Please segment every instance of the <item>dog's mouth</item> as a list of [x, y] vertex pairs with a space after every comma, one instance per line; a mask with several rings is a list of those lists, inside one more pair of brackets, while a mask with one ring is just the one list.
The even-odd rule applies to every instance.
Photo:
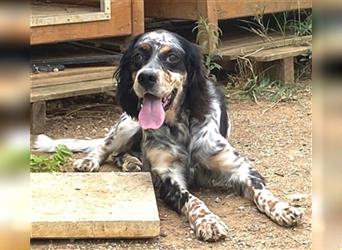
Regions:
[[147, 93], [144, 96], [140, 101], [141, 105], [139, 114], [138, 118], [140, 126], [144, 129], [159, 129], [164, 122], [165, 118], [165, 113], [171, 106], [174, 100], [177, 93], [177, 91], [175, 88], [171, 93], [171, 94], [165, 97], [161, 98], [151, 94]]

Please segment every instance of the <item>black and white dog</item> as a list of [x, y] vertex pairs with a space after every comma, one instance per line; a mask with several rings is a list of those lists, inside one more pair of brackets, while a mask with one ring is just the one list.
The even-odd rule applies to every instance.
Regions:
[[101, 165], [111, 154], [124, 171], [132, 171], [147, 170], [152, 172], [154, 183], [161, 197], [170, 207], [186, 217], [199, 240], [214, 241], [227, 237], [227, 225], [217, 216], [198, 198], [191, 194], [188, 188], [195, 185], [211, 188], [222, 188], [236, 193], [251, 200], [261, 212], [266, 214], [270, 219], [282, 226], [293, 226], [301, 221], [303, 213], [302, 209], [293, 207], [277, 198], [266, 188], [264, 180], [247, 159], [241, 156], [227, 141], [230, 128], [226, 105], [224, 96], [208, 78], [202, 63], [201, 53], [196, 46], [178, 35], [164, 30], [159, 30], [140, 35], [133, 39], [123, 56], [115, 76], [117, 81], [117, 98], [124, 111], [120, 119], [112, 128], [104, 139], [92, 140], [75, 140], [71, 139], [53, 140], [41, 134], [36, 142], [36, 149], [43, 151], [52, 151], [55, 145], [62, 143], [75, 151], [91, 151], [86, 158], [75, 161], [75, 171], [98, 171]]

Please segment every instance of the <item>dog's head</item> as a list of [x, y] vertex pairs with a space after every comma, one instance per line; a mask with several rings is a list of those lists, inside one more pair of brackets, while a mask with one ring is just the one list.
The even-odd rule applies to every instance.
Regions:
[[127, 49], [122, 58], [118, 69], [115, 75], [118, 84], [117, 93], [117, 98], [124, 111], [134, 117], [138, 118], [140, 124], [143, 129], [157, 129], [161, 127], [164, 122], [172, 123], [177, 119], [177, 115], [181, 108], [188, 108], [193, 116], [199, 118], [205, 114], [204, 109], [208, 106], [205, 102], [207, 94], [206, 85], [206, 75], [203, 69], [202, 56], [197, 46], [176, 34], [163, 30], [159, 30], [140, 35], [133, 39]]

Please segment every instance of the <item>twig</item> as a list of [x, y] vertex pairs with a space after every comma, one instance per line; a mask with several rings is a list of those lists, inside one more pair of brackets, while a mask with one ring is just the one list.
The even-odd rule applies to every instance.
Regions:
[[257, 53], [265, 49], [264, 48], [263, 46], [262, 48], [260, 48], [248, 54], [241, 56], [237, 56], [239, 57], [243, 59], [244, 59]]
[[262, 115], [263, 115], [268, 111], [275, 107], [282, 99], [281, 97], [279, 100], [275, 102], [269, 107], [262, 111]]
[[67, 117], [81, 110], [95, 107], [103, 107], [110, 106], [114, 107], [114, 105], [112, 104], [92, 104], [90, 105], [86, 105], [78, 108], [71, 111], [66, 114], [65, 113], [65, 117]]

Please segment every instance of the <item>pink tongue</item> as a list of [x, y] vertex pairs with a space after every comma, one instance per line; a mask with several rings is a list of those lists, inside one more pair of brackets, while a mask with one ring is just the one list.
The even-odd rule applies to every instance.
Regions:
[[164, 121], [165, 117], [165, 113], [163, 108], [161, 99], [152, 95], [148, 94], [146, 94], [143, 99], [143, 105], [141, 109], [138, 117], [140, 126], [144, 129], [157, 129], [161, 127]]

